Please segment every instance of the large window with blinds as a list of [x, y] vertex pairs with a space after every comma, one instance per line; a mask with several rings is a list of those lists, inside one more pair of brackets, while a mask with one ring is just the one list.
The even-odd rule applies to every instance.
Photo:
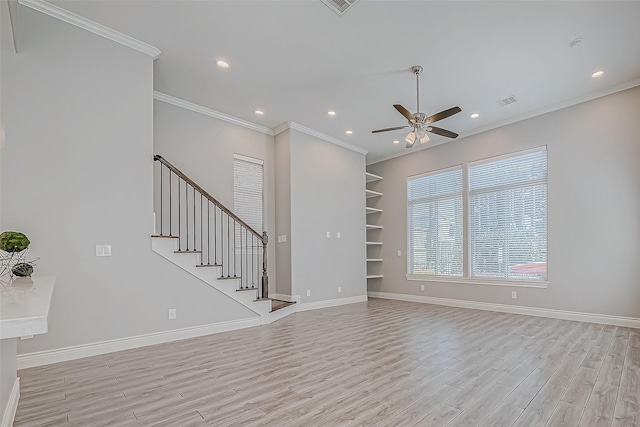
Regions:
[[[262, 234], [263, 228], [263, 161], [261, 160], [236, 154], [234, 157], [234, 213], [258, 233]], [[235, 234], [239, 233], [238, 227]], [[237, 235], [237, 241], [240, 241]]]
[[463, 276], [463, 208], [462, 167], [456, 167], [450, 169], [410, 178], [407, 187], [408, 191], [409, 263], [409, 273], [434, 276]]
[[470, 276], [475, 277], [520, 280], [545, 281], [547, 276], [547, 160], [546, 147], [501, 157], [469, 163], [469, 238]]
[[464, 165], [409, 178], [407, 184], [408, 214], [408, 273], [411, 278], [448, 276], [470, 281], [480, 280], [547, 282], [547, 157], [546, 146], [534, 149], [469, 163]]

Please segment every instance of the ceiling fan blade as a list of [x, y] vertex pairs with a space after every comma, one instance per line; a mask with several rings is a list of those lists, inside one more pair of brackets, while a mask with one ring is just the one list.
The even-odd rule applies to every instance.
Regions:
[[412, 142], [407, 141], [406, 148], [412, 148], [414, 146], [415, 142], [415, 140]]
[[409, 112], [406, 108], [399, 104], [394, 104], [393, 106], [395, 107], [397, 111], [410, 121], [415, 121], [414, 116], [411, 112]]
[[458, 134], [448, 130], [437, 127], [432, 126], [428, 126], [424, 129], [429, 132], [443, 136], [451, 138], [457, 138]]
[[456, 106], [440, 112], [428, 117], [425, 122], [426, 123], [434, 123], [441, 120], [449, 117], [458, 113], [462, 111], [460, 107]]
[[374, 130], [373, 129], [372, 133], [377, 133], [390, 131], [404, 129], [410, 127], [407, 125], [403, 126], [401, 126]]

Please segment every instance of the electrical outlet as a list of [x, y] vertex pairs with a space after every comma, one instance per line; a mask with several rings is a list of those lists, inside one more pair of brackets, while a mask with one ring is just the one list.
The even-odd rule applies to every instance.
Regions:
[[512, 299], [516, 299], [517, 297], [517, 293], [516, 291], [512, 291], [511, 296]]
[[283, 235], [281, 236], [282, 238], [282, 243], [288, 242], [287, 241], [287, 235]]
[[425, 291], [425, 285], [421, 285], [421, 291]]
[[339, 232], [338, 231], [336, 236], [339, 240], [341, 237], [341, 233]]
[[401, 250], [398, 250], [397, 252], [397, 256], [400, 257], [401, 257]]
[[168, 319], [171, 320], [176, 319], [177, 316], [176, 309], [169, 309], [168, 312]]
[[311, 295], [311, 290], [307, 290], [307, 297], [310, 297]]
[[339, 285], [338, 289], [338, 293], [341, 293], [342, 291], [342, 289]]
[[331, 237], [331, 235], [330, 231], [327, 231], [326, 233], [326, 237], [329, 238]]

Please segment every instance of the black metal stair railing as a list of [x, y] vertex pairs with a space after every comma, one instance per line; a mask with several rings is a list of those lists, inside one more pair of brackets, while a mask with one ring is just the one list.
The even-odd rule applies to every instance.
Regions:
[[200, 264], [196, 267], [220, 267], [222, 272], [220, 279], [239, 279], [239, 289], [258, 289], [258, 298], [268, 298], [267, 251], [268, 236], [265, 230], [261, 235], [192, 180], [161, 156], [155, 154], [154, 161], [158, 162], [155, 173], [155, 184], [156, 229], [161, 237], [176, 237], [178, 241], [178, 253], [200, 253]]

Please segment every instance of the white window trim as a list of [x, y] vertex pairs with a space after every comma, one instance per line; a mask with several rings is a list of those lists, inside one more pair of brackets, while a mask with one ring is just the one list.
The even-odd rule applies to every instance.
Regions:
[[438, 282], [455, 283], [461, 284], [484, 285], [495, 286], [516, 287], [539, 288], [547, 288], [549, 284], [549, 281], [533, 281], [493, 280], [455, 276], [446, 276], [424, 275], [407, 274], [406, 279], [410, 281]]
[[[469, 255], [468, 239], [470, 232], [470, 226], [468, 222], [469, 212], [469, 204], [468, 200], [471, 193], [469, 189], [469, 167], [481, 164], [500, 160], [518, 155], [524, 155], [535, 152], [546, 151], [548, 156], [548, 147], [546, 144], [534, 148], [516, 151], [456, 165], [406, 177], [404, 195], [408, 195], [408, 184], [410, 180], [461, 168], [463, 173], [463, 213], [464, 228], [463, 241], [463, 259], [464, 267], [462, 276], [424, 275], [410, 273], [410, 262], [409, 258], [411, 254], [409, 246], [409, 200], [406, 196], [406, 214], [407, 218], [406, 245], [406, 252], [407, 256], [406, 269], [407, 273], [405, 277], [409, 281], [435, 282], [480, 285], [511, 287], [536, 288], [546, 289], [550, 283], [549, 279], [550, 275], [547, 263], [547, 281], [538, 281], [489, 279], [470, 277], [471, 261]], [[548, 177], [546, 183], [548, 184]]]
[[264, 166], [264, 160], [256, 158], [245, 156], [240, 154], [234, 153], [234, 159], [236, 159], [253, 163], [258, 164]]

